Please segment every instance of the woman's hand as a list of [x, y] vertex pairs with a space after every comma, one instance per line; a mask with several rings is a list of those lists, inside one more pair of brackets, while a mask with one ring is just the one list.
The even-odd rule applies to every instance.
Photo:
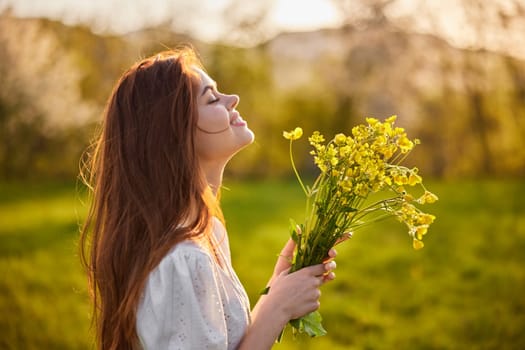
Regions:
[[274, 273], [270, 283], [270, 289], [267, 298], [275, 302], [275, 307], [283, 312], [286, 318], [289, 320], [301, 317], [319, 308], [319, 300], [321, 293], [319, 289], [322, 284], [335, 279], [335, 273], [332, 271], [337, 267], [334, 259], [337, 254], [333, 248], [329, 251], [327, 259], [322, 264], [306, 267], [289, 274], [295, 243], [291, 238], [285, 245], [280, 254], [274, 269]]
[[267, 298], [271, 299], [276, 311], [280, 311], [289, 320], [299, 318], [318, 309], [320, 305], [319, 299], [321, 295], [320, 286], [327, 281], [333, 280], [335, 276], [332, 270], [337, 266], [333, 260], [324, 264], [320, 264], [303, 268], [292, 273], [288, 270], [282, 271], [279, 275], [275, 277], [270, 288]]
[[293, 256], [294, 250], [296, 246], [295, 242], [290, 238], [285, 245], [281, 251], [278, 257], [274, 270], [272, 279], [277, 276], [281, 274], [282, 272], [290, 269], [292, 264], [291, 264]]
[[[290, 238], [285, 245], [280, 253], [274, 269], [273, 275], [269, 285], [271, 285], [274, 279], [284, 271], [288, 271], [292, 265], [293, 254], [296, 246], [295, 242]], [[334, 260], [337, 254], [336, 250], [333, 248], [329, 250], [327, 259], [322, 263], [326, 264]], [[324, 281], [330, 281], [335, 278], [335, 274], [331, 270], [335, 269], [335, 261], [334, 264], [334, 268], [328, 269], [324, 277]]]
[[333, 271], [336, 266], [334, 259], [337, 251], [331, 249], [326, 260], [322, 264], [306, 267], [290, 274], [291, 263], [295, 247], [294, 241], [290, 239], [285, 245], [280, 254], [274, 269], [274, 273], [269, 284], [270, 288], [267, 295], [262, 296], [257, 303], [251, 313], [251, 322], [239, 346], [240, 350], [270, 349], [282, 330], [290, 320], [299, 318], [318, 309], [320, 305], [319, 300], [321, 293], [319, 289], [322, 284], [335, 278]]

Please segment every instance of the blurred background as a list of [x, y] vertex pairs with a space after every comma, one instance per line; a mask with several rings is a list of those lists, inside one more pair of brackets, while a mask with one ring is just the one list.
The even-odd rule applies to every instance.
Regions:
[[[418, 166], [428, 186], [441, 200], [427, 209], [438, 217], [421, 252], [413, 252], [403, 227], [394, 221], [361, 232], [339, 249], [338, 279], [323, 291], [322, 311], [329, 334], [322, 339], [288, 338], [276, 349], [457, 349], [523, 349], [525, 344], [525, 156], [525, 0], [302, 0], [241, 1], [237, 0], [48, 0], [0, 0], [0, 349], [93, 349], [86, 284], [79, 264], [77, 246], [79, 227], [86, 212], [85, 190], [77, 180], [81, 156], [95, 135], [107, 97], [121, 73], [139, 58], [185, 43], [193, 44], [221, 91], [241, 95], [239, 110], [256, 135], [256, 143], [234, 158], [227, 170], [222, 200], [230, 232], [234, 264], [254, 303], [272, 270], [275, 257], [287, 238], [288, 217], [300, 221], [304, 204], [297, 184], [293, 182], [284, 131], [301, 125], [307, 135], [317, 129], [328, 136], [347, 131], [370, 115], [381, 119], [397, 113], [397, 124], [422, 141], [407, 161]], [[296, 161], [305, 176], [316, 176], [307, 142], [296, 142]]]

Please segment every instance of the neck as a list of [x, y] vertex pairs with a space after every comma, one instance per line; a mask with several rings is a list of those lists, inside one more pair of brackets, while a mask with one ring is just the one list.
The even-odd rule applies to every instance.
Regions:
[[217, 193], [222, 184], [223, 174], [226, 163], [224, 162], [202, 162], [201, 165], [203, 169], [207, 181], [214, 195], [217, 195]]

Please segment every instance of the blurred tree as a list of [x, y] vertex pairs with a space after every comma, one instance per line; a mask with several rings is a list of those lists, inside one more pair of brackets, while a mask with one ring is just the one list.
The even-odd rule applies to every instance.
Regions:
[[75, 80], [75, 89], [79, 89], [80, 97], [84, 102], [96, 104], [98, 109], [97, 113], [100, 113], [100, 105], [105, 103], [113, 86], [121, 73], [134, 62], [135, 58], [125, 41], [121, 38], [113, 35], [98, 36], [93, 34], [90, 28], [85, 26], [66, 27], [59, 22], [41, 19], [39, 22], [41, 26], [40, 32], [53, 34], [57, 43], [57, 49], [60, 51], [64, 50], [69, 58], [71, 69], [76, 74], [69, 76]]
[[[246, 46], [265, 37], [268, 16], [272, 1], [246, 7], [239, 1], [232, 1], [225, 11], [231, 21], [228, 31], [244, 48], [198, 42], [186, 35], [174, 34], [169, 19], [162, 24], [120, 37], [96, 35], [87, 27], [69, 27], [55, 21], [14, 19], [7, 14], [0, 15], [0, 77], [3, 88], [0, 93], [0, 178], [37, 176], [76, 175], [79, 155], [86, 145], [115, 80], [137, 58], [185, 42], [192, 42], [201, 53], [204, 63], [222, 91], [241, 95], [239, 109], [257, 135], [256, 143], [233, 160], [229, 169], [231, 175], [271, 175], [290, 174], [287, 144], [280, 134], [298, 125], [303, 127], [306, 135], [317, 129], [330, 137], [336, 132], [349, 130], [367, 116], [385, 117], [391, 114], [399, 114], [399, 124], [408, 129], [410, 135], [421, 138], [423, 143], [410, 158], [427, 174], [438, 176], [525, 175], [525, 62], [474, 46], [468, 50], [454, 48], [439, 37], [408, 32], [390, 22], [388, 9], [396, 0], [342, 1], [336, 3], [348, 17], [345, 28], [321, 30], [309, 33], [285, 33], [252, 48]], [[479, 25], [480, 37], [490, 37], [491, 33], [482, 23], [491, 5], [482, 1], [466, 0], [460, 3], [472, 16], [470, 26]], [[525, 17], [525, 9], [516, 0], [514, 10], [502, 9], [497, 15], [500, 28], [512, 28], [517, 16]], [[304, 170], [314, 171], [305, 141], [297, 144], [297, 162]], [[418, 15], [426, 16], [422, 6]]]
[[211, 77], [217, 81], [219, 89], [226, 93], [238, 94], [240, 98], [238, 109], [245, 118], [256, 135], [256, 145], [251, 147], [234, 158], [227, 170], [231, 173], [239, 175], [244, 174], [258, 175], [272, 173], [268, 163], [272, 158], [272, 133], [275, 133], [277, 127], [276, 123], [280, 118], [280, 111], [276, 103], [276, 99], [271, 78], [271, 65], [267, 54], [263, 47], [257, 47], [250, 49], [219, 45], [214, 45], [202, 51], [202, 57], [205, 65]]
[[230, 0], [223, 12], [223, 17], [229, 19], [224, 22], [226, 36], [229, 42], [232, 42], [239, 46], [248, 47], [252, 47], [267, 40], [271, 31], [269, 25], [269, 17], [270, 11], [276, 0], [258, 1], [253, 1], [249, 2], [240, 0]]
[[0, 178], [19, 178], [38, 177], [44, 174], [59, 175], [76, 173], [80, 149], [83, 142], [75, 141], [79, 137], [70, 137], [69, 129], [79, 127], [92, 118], [93, 106], [82, 99], [78, 86], [81, 76], [68, 55], [63, 50], [52, 31], [45, 30], [39, 20], [18, 21], [5, 14], [1, 14], [0, 19], [0, 75], [2, 79], [2, 88], [0, 92], [0, 158]]
[[[503, 37], [517, 27], [516, 22], [525, 23], [525, 4], [519, 0], [504, 2], [487, 2], [480, 0], [463, 0], [456, 3], [456, 9], [461, 11], [465, 19], [464, 27], [472, 38], [471, 47], [464, 51], [450, 50], [427, 35], [425, 45], [417, 44], [418, 36], [412, 35], [406, 43], [400, 38], [407, 38], [406, 33], [395, 34], [400, 28], [390, 25], [389, 8], [396, 4], [396, 0], [333, 0], [345, 17], [345, 29], [349, 38], [355, 37], [357, 32], [368, 31], [368, 40], [361, 42], [353, 40], [345, 56], [346, 69], [353, 73], [350, 81], [359, 87], [354, 94], [357, 110], [369, 114], [383, 113], [389, 109], [400, 116], [402, 121], [409, 116], [405, 123], [423, 140], [423, 146], [413, 156], [418, 164], [424, 164], [435, 176], [463, 176], [486, 175], [490, 176], [508, 174], [521, 175], [525, 172], [524, 111], [523, 86], [524, 64], [511, 57], [494, 53], [484, 48], [494, 46], [493, 37]], [[411, 18], [405, 18], [397, 23], [407, 23], [424, 20], [437, 33], [441, 32], [442, 15], [429, 12], [429, 7], [423, 3], [419, 3]], [[397, 75], [398, 88], [405, 93], [398, 95], [389, 89], [393, 65], [403, 73], [401, 60], [411, 62], [412, 68], [408, 76]], [[423, 86], [417, 81], [422, 72], [429, 83]], [[418, 61], [413, 61], [416, 46], [422, 50]], [[378, 41], [374, 31], [384, 39]], [[429, 77], [433, 70], [438, 74]], [[414, 103], [407, 103], [407, 99], [412, 99]]]
[[[508, 109], [510, 116], [509, 118], [511, 122], [509, 127], [507, 127], [508, 131], [512, 133], [512, 139], [517, 141], [511, 143], [512, 147], [508, 147], [508, 142], [503, 142], [505, 155], [508, 160], [508, 167], [511, 172], [525, 178], [525, 141], [523, 136], [525, 135], [525, 68], [515, 60], [505, 56], [505, 65], [509, 73], [509, 76], [512, 83], [513, 90], [509, 91], [509, 104], [513, 107]], [[525, 19], [525, 11], [521, 12]]]
[[388, 7], [394, 4], [397, 0], [332, 0], [332, 2], [339, 10], [343, 17], [344, 27], [359, 28], [367, 27], [374, 24], [383, 23], [387, 20], [386, 11]]
[[[517, 69], [516, 61], [505, 57], [490, 57], [483, 48], [495, 45], [491, 42], [491, 36], [499, 37], [509, 30], [509, 23], [513, 21], [520, 21], [525, 24], [525, 15], [524, 4], [520, 1], [516, 0], [503, 3], [489, 3], [479, 0], [464, 0], [460, 2], [466, 21], [466, 25], [471, 28], [472, 38], [471, 52], [466, 54], [462, 65], [463, 79], [463, 89], [467, 102], [468, 110], [465, 116], [470, 127], [468, 130], [474, 137], [478, 150], [481, 155], [476, 173], [487, 175], [498, 175], [511, 172], [517, 174], [525, 172], [525, 161], [522, 136], [525, 132], [523, 124], [517, 116], [523, 113], [523, 106], [524, 100], [519, 97], [522, 86], [521, 78], [523, 70]], [[522, 165], [511, 164], [518, 158]]]
[[525, 100], [519, 97], [522, 86], [522, 78], [525, 71], [523, 64], [515, 59], [506, 55], [490, 59], [481, 59], [475, 56], [488, 56], [485, 52], [479, 48], [495, 46], [493, 38], [503, 38], [512, 36], [513, 24], [519, 23], [525, 27], [525, 4], [521, 1], [516, 0], [505, 2], [491, 3], [475, 0], [464, 0], [461, 5], [468, 24], [472, 29], [473, 37], [472, 49], [473, 53], [467, 56], [464, 64], [465, 84], [465, 92], [470, 103], [470, 119], [472, 123], [472, 131], [477, 137], [477, 142], [484, 156], [480, 162], [478, 172], [487, 175], [503, 175], [508, 174], [525, 175], [525, 152], [523, 151], [525, 130], [523, 122]]

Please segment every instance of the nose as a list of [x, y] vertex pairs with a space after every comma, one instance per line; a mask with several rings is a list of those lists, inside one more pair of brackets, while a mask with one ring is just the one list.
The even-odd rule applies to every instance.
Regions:
[[240, 100], [239, 96], [234, 94], [232, 95], [228, 95], [228, 102], [227, 107], [229, 110], [233, 110], [238, 104]]

